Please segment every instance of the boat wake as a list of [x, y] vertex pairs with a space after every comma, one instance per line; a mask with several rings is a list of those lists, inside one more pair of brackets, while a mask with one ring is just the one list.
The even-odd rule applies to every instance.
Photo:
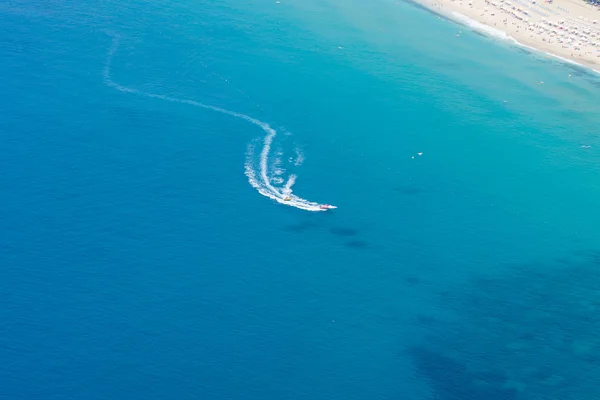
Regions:
[[254, 141], [249, 144], [246, 152], [245, 173], [251, 186], [256, 189], [258, 193], [281, 204], [308, 211], [324, 211], [334, 206], [325, 206], [318, 203], [309, 201], [294, 194], [292, 190], [296, 180], [296, 175], [286, 173], [286, 166], [300, 166], [304, 160], [304, 156], [299, 148], [294, 148], [294, 156], [289, 158], [285, 164], [282, 160], [283, 151], [278, 152], [272, 158], [272, 149], [278, 132], [268, 124], [244, 114], [191, 100], [151, 93], [120, 85], [112, 80], [111, 75], [112, 61], [118, 49], [120, 40], [119, 36], [113, 35], [113, 41], [108, 53], [103, 72], [103, 79], [105, 84], [121, 92], [143, 96], [149, 98], [193, 106], [223, 114], [246, 121], [262, 129], [265, 134], [263, 138]]

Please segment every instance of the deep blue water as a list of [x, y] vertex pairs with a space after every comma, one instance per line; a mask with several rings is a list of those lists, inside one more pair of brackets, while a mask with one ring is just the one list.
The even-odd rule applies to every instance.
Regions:
[[[13, 0], [0, 6], [0, 268], [0, 399], [443, 399], [600, 399], [600, 316], [600, 237], [597, 201], [600, 197], [599, 80], [586, 72], [468, 32], [455, 37], [460, 27], [407, 3], [382, 0], [297, 0], [236, 2], [231, 0], [137, 1]], [[265, 132], [242, 118], [168, 99], [189, 100], [253, 117], [278, 129], [273, 150], [286, 158], [299, 148], [305, 156], [293, 193], [312, 201], [336, 204], [338, 210], [318, 213], [287, 207], [257, 193], [243, 173], [248, 143], [260, 146]]]

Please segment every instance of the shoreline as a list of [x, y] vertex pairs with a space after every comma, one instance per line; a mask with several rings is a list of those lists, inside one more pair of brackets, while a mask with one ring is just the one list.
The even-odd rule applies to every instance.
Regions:
[[[488, 37], [491, 37], [495, 39], [508, 41], [515, 45], [537, 53], [541, 53], [556, 59], [562, 62], [585, 69], [586, 71], [595, 73], [600, 75], [600, 64], [587, 63], [581, 62], [582, 60], [577, 61], [549, 52], [544, 49], [534, 47], [520, 42], [516, 39], [503, 31], [499, 31], [503, 34], [503, 37], [497, 36], [493, 34], [488, 36], [487, 28], [495, 29], [495, 28], [488, 26], [455, 11], [452, 16], [456, 17], [448, 16], [447, 18], [471, 29]], [[485, 26], [485, 30], [473, 25], [472, 22]]]
[[[600, 74], [600, 9], [587, 4], [580, 0], [556, 0], [552, 3], [539, 2], [535, 0], [512, 0], [408, 0], [415, 5], [421, 7], [492, 39], [502, 40], [537, 53], [541, 53], [560, 61], [596, 74]], [[457, 39], [461, 33], [456, 33]]]

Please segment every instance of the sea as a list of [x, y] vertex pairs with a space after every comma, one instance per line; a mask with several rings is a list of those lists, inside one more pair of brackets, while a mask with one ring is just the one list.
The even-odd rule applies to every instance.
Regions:
[[85, 0], [4, 0], [0, 10], [0, 400], [200, 399], [205, 400], [569, 400], [600, 399], [600, 131], [600, 79], [596, 73], [479, 33], [408, 2], [391, 0]]

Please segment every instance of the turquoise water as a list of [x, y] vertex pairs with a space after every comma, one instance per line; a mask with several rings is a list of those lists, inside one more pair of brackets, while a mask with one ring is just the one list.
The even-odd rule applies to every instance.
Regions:
[[[599, 79], [584, 71], [486, 38], [410, 4], [392, 1], [230, 1], [100, 2], [17, 0], [0, 6], [0, 93], [0, 167], [0, 262], [2, 266], [0, 321], [0, 397], [10, 399], [511, 399], [599, 399], [598, 317], [599, 215]], [[283, 186], [294, 173], [293, 204], [330, 203], [340, 208], [325, 213], [300, 210], [282, 202]], [[281, 182], [268, 189], [260, 176], [267, 130], [259, 123], [276, 130], [266, 159], [268, 179], [276, 177], [275, 160], [281, 160]], [[248, 181], [248, 171], [255, 172], [255, 187]]]

